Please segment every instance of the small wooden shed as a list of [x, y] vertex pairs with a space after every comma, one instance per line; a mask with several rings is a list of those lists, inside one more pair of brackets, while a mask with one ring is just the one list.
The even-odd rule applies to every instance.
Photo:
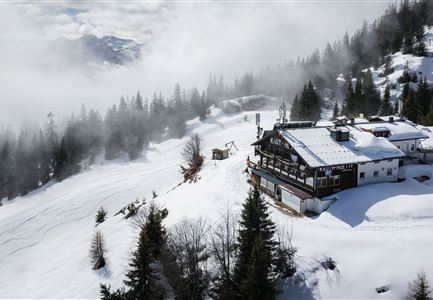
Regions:
[[229, 154], [229, 150], [227, 149], [221, 149], [215, 148], [213, 149], [212, 150], [212, 159], [221, 160], [228, 158]]

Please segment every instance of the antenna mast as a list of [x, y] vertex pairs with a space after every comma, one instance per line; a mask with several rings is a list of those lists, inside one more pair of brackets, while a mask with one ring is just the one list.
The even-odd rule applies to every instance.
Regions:
[[287, 116], [287, 112], [285, 104], [285, 100], [283, 98], [282, 104], [279, 109], [279, 118], [278, 120], [280, 124], [284, 124], [288, 121], [286, 117]]

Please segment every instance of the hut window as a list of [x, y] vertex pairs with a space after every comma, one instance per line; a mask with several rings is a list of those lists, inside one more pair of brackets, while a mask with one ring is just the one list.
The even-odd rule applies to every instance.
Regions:
[[361, 180], [362, 179], [365, 178], [365, 172], [361, 172], [360, 175]]
[[340, 185], [340, 175], [336, 175], [334, 176], [330, 176], [329, 179], [329, 185], [332, 186], [336, 186]]
[[320, 177], [318, 178], [317, 179], [317, 188], [319, 188], [326, 187], [327, 185], [327, 177]]
[[377, 171], [374, 171], [374, 175], [373, 173], [374, 177], [379, 177], [379, 171], [375, 170]]
[[387, 171], [387, 176], [391, 176], [392, 174], [392, 168], [388, 168]]

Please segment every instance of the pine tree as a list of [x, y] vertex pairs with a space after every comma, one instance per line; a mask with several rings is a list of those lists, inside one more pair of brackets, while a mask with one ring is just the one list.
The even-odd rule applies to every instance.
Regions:
[[155, 272], [151, 265], [154, 261], [152, 253], [152, 245], [147, 233], [146, 227], [142, 226], [140, 231], [137, 249], [134, 251], [132, 259], [129, 265], [129, 269], [126, 274], [127, 280], [124, 281], [125, 285], [129, 287], [127, 294], [128, 299], [161, 299], [161, 292], [155, 277]]
[[105, 218], [107, 214], [107, 211], [101, 206], [99, 210], [97, 212], [95, 219], [95, 221], [97, 225], [105, 221]]
[[426, 56], [427, 54], [425, 40], [425, 34], [424, 27], [422, 26], [418, 26], [418, 28], [415, 32], [415, 37], [414, 54], [418, 56]]
[[353, 89], [352, 85], [352, 81], [349, 79], [347, 90], [344, 101], [343, 105], [342, 114], [348, 117], [353, 116], [355, 113], [355, 102]]
[[101, 232], [100, 231], [96, 231], [91, 244], [90, 254], [91, 260], [93, 266], [92, 267], [93, 270], [97, 270], [104, 267], [106, 263], [104, 256], [105, 252], [106, 252], [105, 247], [105, 243]]
[[408, 298], [412, 300], [430, 300], [432, 299], [431, 295], [432, 293], [430, 285], [426, 277], [426, 275], [423, 270], [421, 272], [417, 274], [417, 277], [413, 282], [409, 284], [409, 293]]
[[116, 290], [112, 292], [110, 286], [106, 286], [105, 284], [100, 284], [100, 292], [101, 300], [129, 300], [123, 288], [121, 289]]
[[182, 138], [186, 131], [186, 123], [185, 119], [187, 115], [186, 112], [186, 108], [185, 104], [182, 100], [180, 88], [179, 84], [176, 84], [174, 89], [173, 104], [172, 112], [169, 116], [168, 123], [168, 128], [170, 137], [175, 138]]
[[394, 72], [394, 68], [392, 66], [392, 56], [390, 55], [386, 55], [384, 59], [384, 71], [382, 75], [384, 77], [385, 77], [393, 73]]
[[418, 107], [419, 111], [418, 113], [419, 117], [425, 116], [427, 113], [429, 109], [430, 103], [432, 99], [432, 93], [430, 89], [429, 85], [426, 79], [421, 78], [418, 83], [417, 89], [416, 92], [416, 100]]
[[392, 114], [393, 113], [393, 109], [392, 105], [390, 101], [390, 88], [389, 84], [388, 84], [385, 89], [383, 99], [382, 97], [382, 101], [380, 109], [380, 114], [384, 116], [387, 116]]
[[357, 116], [361, 113], [365, 113], [367, 110], [367, 106], [366, 99], [362, 83], [362, 80], [360, 76], [359, 76], [356, 81], [354, 93], [353, 98], [354, 96], [354, 111], [352, 111], [352, 116]]
[[301, 120], [305, 120], [318, 121], [321, 116], [321, 109], [322, 101], [319, 94], [316, 91], [310, 79], [310, 81], [304, 87], [301, 96], [299, 100], [298, 119]]
[[200, 120], [202, 121], [207, 118], [206, 117], [209, 112], [208, 109], [208, 104], [207, 104], [205, 92], [203, 91], [202, 95], [200, 99], [200, 105], [198, 115]]
[[336, 101], [333, 108], [333, 114], [332, 119], [335, 120], [339, 115], [339, 109], [338, 102]]
[[406, 62], [403, 73], [399, 78], [398, 81], [400, 83], [408, 83], [412, 81], [411, 75], [410, 74], [410, 70], [408, 65], [408, 61], [406, 61]]
[[404, 36], [403, 49], [403, 54], [412, 54], [413, 52], [413, 38], [411, 34], [409, 33], [408, 33]]
[[247, 277], [240, 283], [239, 292], [240, 299], [260, 300], [273, 299], [275, 298], [275, 288], [273, 280], [270, 275], [272, 270], [272, 258], [268, 251], [261, 235], [260, 234], [254, 238], [249, 265], [247, 271]]
[[[259, 292], [256, 289], [252, 290], [246, 288], [257, 284], [257, 280], [261, 280], [260, 295], [265, 297], [266, 299], [274, 297], [275, 293], [274, 283], [271, 274], [272, 255], [275, 249], [276, 244], [274, 240], [275, 226], [270, 218], [267, 205], [257, 186], [249, 191], [248, 197], [243, 205], [241, 216], [238, 241], [239, 245], [239, 251], [235, 266], [233, 279], [235, 291], [237, 295], [237, 299], [256, 299], [255, 294]], [[260, 271], [260, 274], [253, 273]]]
[[425, 116], [421, 117], [421, 124], [425, 126], [433, 126], [433, 101], [432, 101], [429, 108], [428, 112]]
[[416, 94], [413, 89], [410, 88], [408, 94], [403, 100], [403, 109], [402, 113], [405, 117], [414, 122], [418, 121], [419, 114], [418, 116], [419, 109], [417, 103]]
[[369, 68], [366, 73], [365, 73], [363, 85], [365, 102], [365, 109], [360, 112], [363, 112], [366, 116], [371, 115], [376, 115], [379, 111], [380, 106], [381, 104], [381, 100], [379, 91], [377, 90], [373, 80], [372, 72]]
[[10, 200], [18, 195], [17, 178], [15, 172], [15, 158], [13, 153], [13, 149], [9, 141], [6, 141], [3, 146], [0, 155], [0, 164], [2, 168], [2, 172], [1, 177], [3, 182], [1, 182], [0, 188], [3, 194], [1, 198], [6, 197]]
[[297, 93], [296, 95], [292, 105], [290, 113], [290, 119], [291, 121], [295, 121], [299, 120], [299, 101]]
[[162, 221], [167, 217], [168, 213], [167, 209], [158, 209], [154, 203], [152, 203], [149, 208], [149, 212], [146, 220], [145, 227], [146, 234], [149, 240], [149, 243], [152, 253], [154, 259], [158, 259], [161, 253], [161, 250], [166, 241], [166, 231], [163, 225], [162, 226]]

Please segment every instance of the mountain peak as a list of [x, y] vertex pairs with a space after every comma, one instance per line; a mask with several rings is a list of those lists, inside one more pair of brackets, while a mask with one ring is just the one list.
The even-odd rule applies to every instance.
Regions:
[[124, 39], [111, 35], [107, 35], [100, 38], [92, 34], [86, 34], [76, 39], [70, 39], [62, 38], [58, 39], [52, 43], [50, 48], [61, 58], [69, 62], [76, 63], [95, 63], [99, 64], [106, 63], [117, 65], [121, 65], [132, 62], [140, 58], [142, 44], [137, 43], [132, 39]]

